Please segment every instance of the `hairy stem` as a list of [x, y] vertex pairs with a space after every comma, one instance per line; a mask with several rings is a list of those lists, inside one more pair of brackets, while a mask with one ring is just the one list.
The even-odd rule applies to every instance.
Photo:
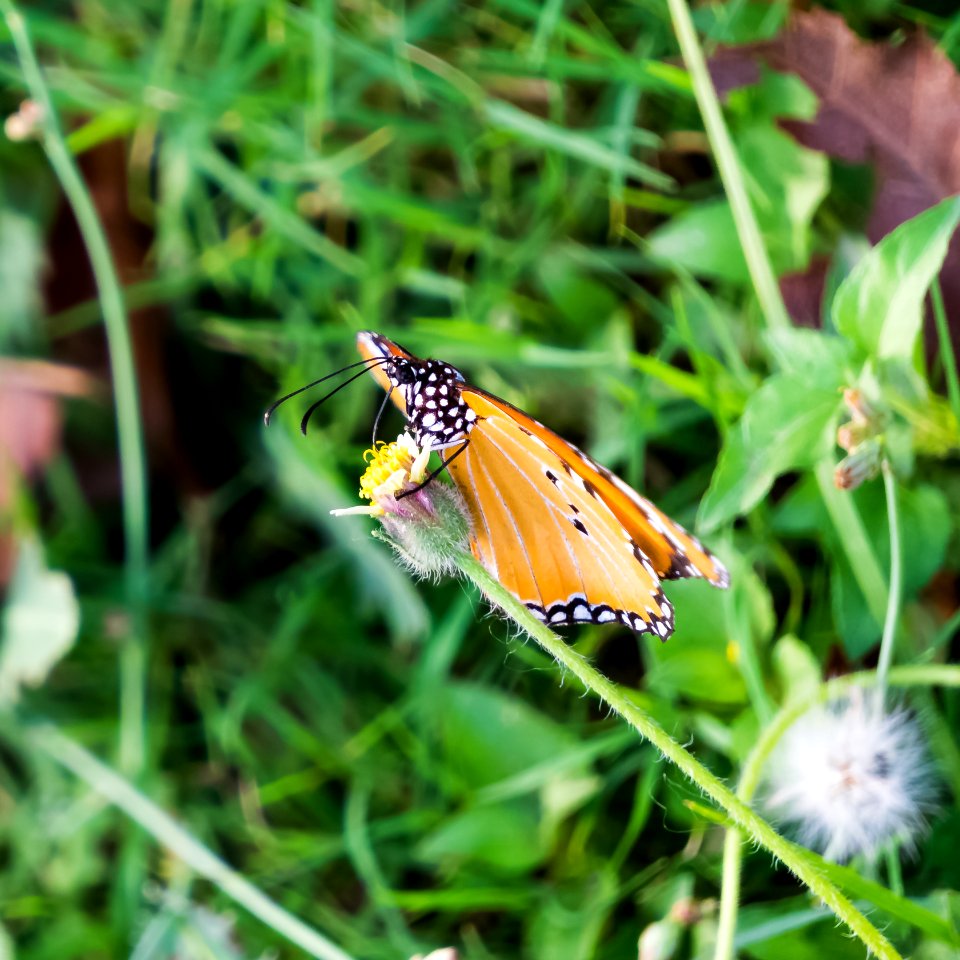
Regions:
[[718, 778], [625, 695], [619, 687], [595, 669], [538, 620], [469, 553], [461, 553], [455, 558], [459, 567], [495, 605], [499, 607], [564, 668], [576, 677], [586, 689], [597, 696], [625, 719], [636, 732], [651, 743], [713, 801], [751, 838], [781, 861], [881, 960], [896, 960], [900, 956], [888, 941], [821, 871], [807, 851], [781, 836]]
[[[872, 670], [840, 677], [823, 684], [813, 699], [782, 708], [774, 718], [764, 729], [743, 766], [736, 796], [748, 804], [753, 798], [759, 785], [763, 769], [777, 743], [796, 720], [814, 706], [853, 686], [878, 684], [878, 674]], [[732, 828], [727, 831], [723, 853], [721, 898], [719, 912], [719, 923], [714, 960], [731, 960], [734, 956], [734, 941], [739, 894], [742, 857], [743, 833], [738, 829]], [[886, 682], [899, 687], [930, 686], [960, 687], [960, 665], [917, 665], [891, 668]]]

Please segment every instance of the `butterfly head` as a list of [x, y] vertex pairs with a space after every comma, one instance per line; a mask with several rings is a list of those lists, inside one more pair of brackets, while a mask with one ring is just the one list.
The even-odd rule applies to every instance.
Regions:
[[457, 445], [465, 440], [476, 419], [476, 414], [463, 399], [461, 389], [465, 378], [456, 368], [441, 360], [419, 358], [382, 335], [371, 332], [358, 333], [357, 343], [361, 356], [370, 361], [370, 371], [383, 389], [387, 390], [407, 417], [409, 431], [422, 447], [427, 441], [434, 450]]

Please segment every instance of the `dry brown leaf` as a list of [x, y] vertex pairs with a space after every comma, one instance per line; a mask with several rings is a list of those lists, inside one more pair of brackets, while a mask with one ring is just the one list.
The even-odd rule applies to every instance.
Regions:
[[[814, 121], [783, 124], [805, 145], [850, 163], [873, 164], [877, 174], [877, 187], [867, 231], [874, 244], [901, 223], [960, 190], [960, 76], [949, 58], [921, 31], [899, 44], [865, 41], [856, 35], [841, 17], [823, 10], [795, 13], [779, 37], [769, 42], [719, 52], [710, 67], [721, 92], [750, 82], [760, 60], [776, 71], [797, 74], [817, 95], [821, 105]], [[942, 274], [945, 298], [954, 323], [960, 320], [960, 242], [955, 238]]]
[[30, 480], [55, 455], [60, 446], [61, 418], [58, 399], [62, 396], [88, 395], [97, 391], [96, 381], [82, 371], [42, 361], [0, 359], [0, 586], [7, 581], [12, 565], [12, 539], [4, 528], [6, 510], [12, 499], [16, 483], [21, 479]]

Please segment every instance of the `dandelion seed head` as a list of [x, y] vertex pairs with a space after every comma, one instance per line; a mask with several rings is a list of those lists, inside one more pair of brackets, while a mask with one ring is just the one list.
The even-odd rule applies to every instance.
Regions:
[[904, 709], [884, 710], [874, 696], [855, 689], [851, 694], [810, 710], [788, 729], [769, 761], [765, 792], [767, 809], [795, 833], [800, 842], [823, 853], [829, 859], [844, 861], [857, 854], [874, 855], [881, 846], [894, 839], [910, 847], [922, 831], [935, 800], [935, 786], [923, 736], [915, 720]]

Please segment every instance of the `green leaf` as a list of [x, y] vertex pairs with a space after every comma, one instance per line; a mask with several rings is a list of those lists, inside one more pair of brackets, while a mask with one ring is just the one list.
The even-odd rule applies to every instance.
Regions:
[[593, 869], [578, 876], [563, 879], [563, 883], [551, 883], [553, 890], [543, 898], [542, 905], [530, 919], [528, 948], [523, 955], [554, 960], [589, 960], [600, 955], [607, 955], [599, 946], [611, 912], [618, 899], [620, 884], [615, 871], [598, 863]]
[[510, 132], [526, 142], [556, 150], [561, 153], [611, 173], [621, 172], [649, 185], [668, 191], [674, 187], [674, 182], [670, 177], [655, 168], [617, 152], [601, 141], [601, 136], [571, 130], [541, 119], [502, 100], [490, 99], [483, 106], [485, 117], [492, 128]]
[[740, 911], [734, 944], [738, 953], [760, 960], [863, 960], [864, 952], [862, 946], [846, 936], [831, 920], [833, 916], [826, 909], [803, 907], [800, 901], [790, 899], [771, 904], [744, 906]]
[[[800, 82], [768, 73], [759, 84], [732, 95], [739, 102], [742, 122], [734, 137], [741, 164], [747, 175], [751, 202], [777, 275], [806, 268], [810, 254], [812, 217], [829, 190], [829, 162], [822, 153], [804, 148], [776, 126], [778, 116], [809, 116], [814, 109], [814, 97]], [[655, 259], [698, 275], [744, 284], [750, 281], [745, 259], [738, 242], [731, 242], [737, 235], [729, 203], [724, 199], [700, 202], [649, 233], [647, 252]]]
[[809, 647], [794, 635], [786, 635], [775, 644], [772, 654], [773, 666], [783, 691], [782, 704], [787, 705], [811, 701], [819, 687], [822, 679], [820, 665]]
[[34, 220], [15, 210], [0, 208], [0, 290], [4, 291], [0, 304], [0, 347], [9, 348], [13, 345], [31, 344], [39, 328], [37, 322], [42, 302], [40, 283], [44, 265], [44, 255], [39, 228]]
[[524, 872], [538, 865], [547, 852], [539, 827], [538, 804], [526, 798], [469, 809], [454, 815], [426, 837], [418, 847], [418, 857], [428, 862], [439, 863], [450, 860], [467, 860], [486, 864], [508, 872]]
[[809, 261], [811, 241], [810, 227], [814, 214], [827, 193], [829, 186], [829, 164], [825, 154], [802, 147], [792, 138], [774, 126], [754, 126], [742, 132], [737, 139], [738, 152], [744, 169], [748, 174], [751, 198], [766, 245], [778, 274], [806, 269]]
[[[434, 705], [436, 726], [451, 770], [456, 772], [465, 784], [472, 787], [484, 787], [516, 775], [576, 749], [576, 740], [571, 732], [518, 699], [478, 683], [451, 683], [439, 691]], [[580, 765], [581, 770], [589, 770], [589, 761], [584, 759]]]
[[872, 880], [866, 878], [850, 867], [830, 862], [814, 854], [821, 870], [842, 889], [852, 897], [866, 899], [892, 917], [902, 920], [936, 940], [960, 946], [960, 937], [954, 925], [916, 901], [900, 896]]
[[738, 704], [746, 702], [746, 688], [740, 671], [728, 654], [729, 631], [726, 627], [725, 609], [726, 597], [722, 592], [703, 588], [704, 584], [689, 580], [679, 580], [668, 584], [667, 592], [676, 609], [676, 632], [667, 643], [654, 646], [651, 650], [647, 684], [650, 691], [659, 696], [672, 699], [680, 695], [708, 704]]
[[750, 280], [743, 253], [738, 242], [730, 242], [736, 235], [734, 220], [728, 203], [724, 200], [712, 200], [697, 205], [667, 221], [648, 235], [646, 251], [652, 259], [671, 267], [680, 267], [698, 276], [744, 284]]
[[746, 702], [746, 689], [739, 671], [722, 652], [711, 650], [700, 650], [684, 649], [656, 663], [648, 677], [648, 684], [651, 690], [661, 695], [674, 697], [682, 695], [698, 701], [721, 704], [740, 704]]
[[831, 427], [839, 405], [839, 370], [825, 367], [818, 382], [805, 375], [789, 373], [773, 375], [750, 397], [741, 421], [728, 432], [712, 482], [700, 506], [699, 526], [707, 532], [740, 514], [747, 512], [762, 499], [780, 474], [811, 465], [831, 448]]
[[[897, 496], [902, 534], [903, 590], [905, 599], [911, 600], [942, 565], [954, 523], [949, 504], [943, 492], [929, 484], [912, 489], [898, 487]], [[879, 639], [882, 627], [871, 614], [853, 572], [842, 551], [836, 548], [831, 573], [831, 600], [834, 618], [848, 656], [855, 659], [862, 657]], [[867, 535], [883, 570], [889, 570], [890, 544], [884, 492], [879, 481], [861, 486], [854, 494], [858, 512], [864, 520]]]
[[765, 339], [779, 369], [808, 378], [829, 388], [841, 380], [844, 369], [850, 361], [851, 351], [849, 343], [841, 337], [817, 330], [791, 327], [785, 329], [767, 330]]
[[75, 642], [80, 622], [79, 606], [71, 580], [65, 573], [48, 570], [45, 564], [42, 547], [36, 540], [24, 540], [20, 546], [18, 559], [0, 627], [0, 706], [8, 706], [18, 701], [21, 686], [39, 687], [58, 661], [68, 652]]
[[858, 264], [838, 289], [832, 305], [832, 316], [835, 327], [871, 357], [880, 358], [897, 357], [911, 359], [922, 322], [924, 297], [942, 265], [950, 238], [960, 220], [960, 197], [952, 197], [906, 222], [881, 240]]
[[573, 264], [565, 257], [550, 257], [544, 259], [537, 271], [541, 284], [556, 307], [573, 327], [588, 328], [602, 323], [618, 310], [619, 304], [617, 297], [604, 285], [584, 274], [581, 268]]

